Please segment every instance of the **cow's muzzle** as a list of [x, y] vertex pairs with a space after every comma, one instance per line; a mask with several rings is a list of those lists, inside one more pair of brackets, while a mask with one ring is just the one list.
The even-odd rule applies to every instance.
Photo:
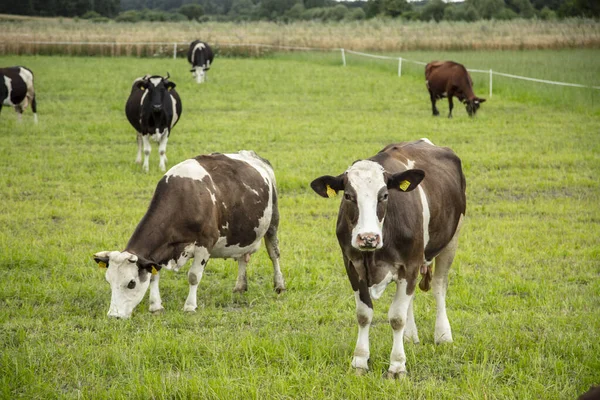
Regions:
[[381, 235], [374, 233], [365, 233], [363, 234], [358, 234], [356, 242], [358, 247], [362, 250], [373, 250], [377, 249], [380, 245], [381, 241]]
[[156, 105], [152, 105], [152, 111], [156, 113], [161, 112], [162, 110], [162, 105], [160, 104]]

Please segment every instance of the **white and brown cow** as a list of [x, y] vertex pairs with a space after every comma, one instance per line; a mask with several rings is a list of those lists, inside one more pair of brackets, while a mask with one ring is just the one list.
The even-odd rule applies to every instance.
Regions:
[[18, 114], [19, 121], [21, 121], [24, 109], [30, 104], [32, 109], [35, 123], [38, 123], [37, 112], [37, 106], [34, 87], [34, 79], [33, 72], [27, 68], [20, 66], [14, 66], [16, 67], [0, 68], [0, 112], [3, 105], [9, 106], [13, 106]]
[[112, 294], [108, 316], [128, 319], [150, 286], [150, 312], [163, 310], [159, 290], [159, 271], [164, 268], [177, 270], [191, 258], [195, 259], [188, 273], [190, 289], [183, 311], [195, 311], [197, 307], [197, 289], [209, 258], [235, 258], [238, 263], [238, 276], [234, 291], [242, 292], [247, 290], [246, 267], [252, 253], [256, 252], [263, 238], [274, 269], [274, 288], [279, 293], [285, 289], [284, 281], [280, 268], [277, 232], [279, 220], [278, 206], [274, 172], [269, 162], [261, 158], [252, 151], [242, 151], [232, 154], [219, 154], [203, 155], [181, 162], [170, 169], [159, 182], [147, 212], [138, 225], [124, 251], [103, 251], [95, 254], [94, 258], [99, 265], [107, 268], [106, 277], [111, 286]]
[[212, 65], [214, 57], [213, 51], [212, 50], [208, 43], [197, 40], [191, 42], [187, 54], [187, 58], [192, 67], [191, 72], [197, 83], [203, 83], [206, 79], [206, 74]]
[[465, 182], [460, 160], [450, 148], [434, 146], [427, 138], [419, 141], [391, 144], [369, 159], [356, 162], [339, 176], [322, 176], [311, 183], [312, 190], [324, 197], [333, 197], [338, 191], [345, 191], [339, 210], [336, 231], [347, 274], [355, 294], [356, 308], [359, 330], [352, 365], [360, 373], [367, 371], [370, 352], [369, 345], [369, 329], [373, 316], [372, 298], [378, 300], [389, 283], [396, 282], [396, 293], [387, 315], [393, 331], [393, 345], [387, 377], [396, 379], [406, 373], [406, 359], [403, 343], [403, 336], [417, 343], [419, 339], [413, 313], [412, 302], [419, 273], [424, 275], [419, 286], [428, 291], [431, 278], [437, 309], [434, 339], [436, 343], [452, 342], [452, 335], [445, 304], [449, 269], [455, 254], [459, 229], [466, 209]]
[[175, 88], [175, 83], [169, 80], [169, 73], [166, 77], [146, 75], [134, 80], [125, 108], [126, 117], [137, 132], [137, 139], [138, 149], [136, 159], [137, 164], [142, 163], [142, 146], [144, 153], [143, 169], [146, 173], [149, 169], [149, 156], [151, 151], [150, 138], [159, 143], [159, 168], [165, 172], [167, 159], [166, 154], [167, 144], [171, 131], [180, 119], [182, 112], [182, 102]]

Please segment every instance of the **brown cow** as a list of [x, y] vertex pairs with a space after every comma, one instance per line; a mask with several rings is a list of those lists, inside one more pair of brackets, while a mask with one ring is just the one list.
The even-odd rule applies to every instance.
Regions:
[[453, 102], [452, 97], [457, 97], [461, 102], [465, 103], [469, 116], [474, 116], [481, 103], [485, 102], [485, 99], [477, 97], [474, 93], [472, 87], [473, 85], [472, 80], [466, 68], [461, 64], [451, 61], [433, 61], [426, 65], [425, 70], [426, 85], [429, 91], [432, 107], [433, 115], [438, 116], [439, 112], [436, 106], [436, 100], [446, 97], [448, 97], [449, 107], [449, 113], [448, 118], [452, 117]]
[[[360, 373], [368, 370], [369, 351], [369, 330], [373, 317], [372, 299], [379, 299], [388, 284], [396, 282], [396, 292], [388, 313], [389, 321], [393, 331], [393, 344], [387, 378], [398, 378], [406, 373], [406, 359], [403, 343], [403, 336], [415, 342], [419, 342], [412, 304], [419, 272], [425, 277], [418, 286], [427, 291], [431, 280], [437, 311], [434, 339], [436, 343], [452, 342], [452, 334], [446, 311], [445, 302], [449, 271], [457, 246], [459, 228], [466, 209], [465, 182], [460, 160], [450, 148], [434, 146], [427, 138], [419, 141], [390, 144], [370, 159], [357, 161], [339, 176], [326, 175], [314, 180], [310, 185], [316, 193], [324, 197], [333, 197], [339, 191], [344, 191], [338, 215], [336, 232], [348, 277], [355, 293], [356, 311], [359, 329], [352, 365]], [[434, 259], [435, 267], [431, 276]]]

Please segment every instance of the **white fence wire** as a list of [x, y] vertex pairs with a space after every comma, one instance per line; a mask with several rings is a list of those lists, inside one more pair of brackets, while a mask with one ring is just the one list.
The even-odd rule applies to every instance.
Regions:
[[[260, 47], [284, 50], [299, 51], [341, 51], [342, 61], [343, 66], [347, 66], [346, 53], [369, 58], [385, 60], [396, 60], [398, 63], [398, 76], [402, 76], [402, 63], [405, 62], [424, 66], [428, 63], [401, 57], [396, 57], [377, 55], [340, 48], [327, 48], [305, 47], [275, 45], [256, 43], [215, 43], [214, 46], [227, 47]], [[44, 41], [25, 41], [21, 44], [38, 45], [90, 45], [109, 46], [114, 47], [122, 45], [130, 46], [173, 46], [173, 58], [176, 59], [177, 55], [178, 46], [188, 46], [189, 42], [125, 42], [121, 43], [117, 42], [70, 42], [62, 41], [58, 42]], [[478, 73], [484, 73], [489, 75], [489, 97], [492, 97], [493, 91], [493, 75], [496, 75], [509, 78], [547, 84], [600, 90], [600, 86], [592, 86], [580, 84], [554, 81], [522, 76], [489, 70], [467, 69], [469, 72]]]

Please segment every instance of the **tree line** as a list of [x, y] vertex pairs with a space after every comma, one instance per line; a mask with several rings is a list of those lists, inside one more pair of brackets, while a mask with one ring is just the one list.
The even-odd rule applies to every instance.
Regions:
[[533, 19], [552, 19], [574, 17], [600, 18], [600, 1], [596, 0], [469, 0], [447, 3], [442, 0], [425, 0], [414, 2], [399, 0], [336, 1], [332, 0], [19, 0], [0, 0], [0, 13], [56, 17], [56, 16], [85, 18], [100, 22], [112, 19], [123, 22], [152, 21], [172, 21], [195, 20], [201, 22], [212, 20], [221, 21], [245, 21], [264, 20], [282, 22], [298, 20], [337, 21], [348, 20], [361, 20], [379, 17], [388, 18], [400, 18], [404, 20], [441, 21], [475, 21], [483, 19], [505, 20], [518, 18]]

